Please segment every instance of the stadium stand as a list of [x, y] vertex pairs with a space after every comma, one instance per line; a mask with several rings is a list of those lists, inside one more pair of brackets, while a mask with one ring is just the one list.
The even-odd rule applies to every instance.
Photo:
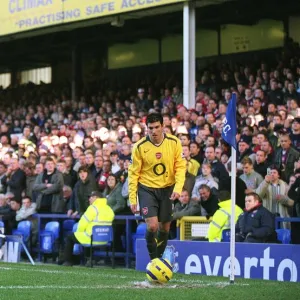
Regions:
[[[165, 131], [179, 137], [186, 150], [184, 154], [187, 161], [186, 189], [192, 191], [197, 182], [209, 185], [214, 201], [197, 190], [193, 199], [201, 206], [201, 213], [194, 216], [185, 216], [178, 221], [178, 233], [176, 238], [182, 240], [205, 239], [210, 217], [216, 210], [219, 188], [230, 190], [230, 176], [237, 176], [237, 204], [244, 208], [244, 195], [254, 189], [263, 197], [263, 205], [278, 217], [300, 217], [300, 48], [297, 40], [281, 36], [280, 41], [269, 47], [250, 49], [248, 37], [243, 37], [234, 42], [234, 49], [226, 51], [219, 44], [215, 53], [197, 58], [195, 107], [184, 107], [181, 69], [177, 63], [183, 57], [168, 60], [161, 57], [173, 55], [170, 51], [161, 51], [159, 60], [165, 64], [157, 64], [157, 60], [135, 66], [120, 66], [117, 61], [107, 61], [102, 64], [110, 64], [111, 72], [104, 72], [99, 60], [88, 63], [75, 89], [73, 77], [66, 83], [62, 77], [70, 72], [70, 64], [50, 67], [37, 68], [29, 72], [25, 60], [30, 57], [32, 46], [24, 42], [27, 48], [16, 71], [6, 65], [5, 57], [11, 60], [15, 53], [16, 58], [20, 52], [9, 51], [13, 48], [19, 49], [20, 41], [3, 44], [0, 54], [0, 70], [10, 69], [11, 81], [5, 74], [0, 79], [3, 86], [0, 90], [0, 192], [6, 198], [0, 204], [0, 214], [7, 233], [19, 228], [15, 214], [21, 207], [21, 198], [28, 197], [35, 203], [38, 214], [61, 214], [67, 220], [53, 232], [43, 223], [37, 225], [37, 218], [31, 215], [25, 219], [32, 224], [32, 235], [40, 234], [36, 245], [42, 254], [58, 252], [55, 242], [74, 230], [74, 220], [82, 215], [86, 209], [90, 192], [96, 189], [104, 192], [109, 204], [114, 208], [117, 216], [124, 216], [117, 232], [117, 238], [127, 235], [126, 216], [133, 217], [128, 204], [128, 169], [132, 145], [147, 134], [145, 119], [150, 112], [163, 113]], [[221, 138], [222, 122], [233, 92], [237, 94], [238, 146], [237, 154], [238, 174], [231, 174], [230, 147]], [[140, 230], [143, 226], [131, 222], [130, 231], [136, 233], [131, 241], [125, 240], [126, 247], [120, 242], [118, 252], [131, 250], [135, 253], [135, 239], [141, 236]], [[295, 222], [288, 225], [292, 243], [300, 244], [300, 223]], [[54, 62], [71, 54], [64, 47], [53, 54], [47, 53]], [[248, 173], [242, 170], [245, 157], [254, 169]], [[73, 57], [80, 56], [73, 44], [75, 37], [73, 32], [71, 45]], [[64, 42], [66, 38], [61, 32], [50, 36]], [[116, 186], [108, 186], [107, 180], [113, 173]], [[274, 21], [267, 22], [268, 26], [276, 32], [278, 24]], [[78, 32], [83, 41], [90, 45], [84, 38], [89, 29]], [[211, 15], [220, 14], [221, 6], [211, 10]], [[256, 26], [262, 26], [266, 21], [258, 16]], [[142, 53], [144, 49], [136, 40], [134, 46]], [[81, 69], [76, 58], [73, 62], [73, 69]], [[140, 24], [153, 25], [155, 19], [151, 19]], [[99, 27], [92, 28], [91, 35], [95, 36]], [[45, 48], [52, 41], [46, 35]], [[107, 32], [114, 34], [116, 28], [110, 29], [106, 26]], [[139, 23], [135, 20], [130, 23], [131, 29]], [[277, 174], [269, 175], [269, 169], [277, 170]], [[121, 28], [118, 36], [118, 40], [126, 30]], [[115, 206], [118, 197], [123, 205]], [[178, 16], [175, 12], [166, 22]], [[177, 29], [172, 27], [170, 34], [175, 34]], [[117, 50], [117, 46], [101, 52]], [[224, 22], [229, 20], [221, 19], [217, 26]], [[76, 255], [82, 252], [76, 248]], [[290, 239], [282, 238], [283, 243]], [[160, 47], [167, 43], [165, 39]], [[39, 41], [36, 36], [32, 41]], [[192, 168], [193, 164], [201, 167]], [[128, 40], [133, 38], [126, 34]]]

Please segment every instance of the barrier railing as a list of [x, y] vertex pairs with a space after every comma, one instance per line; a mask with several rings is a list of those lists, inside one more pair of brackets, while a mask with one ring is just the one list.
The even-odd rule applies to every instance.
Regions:
[[[131, 259], [135, 257], [132, 250], [132, 236], [131, 223], [138, 220], [141, 220], [142, 218], [138, 216], [130, 215], [116, 215], [114, 220], [123, 220], [125, 221], [126, 233], [126, 252], [124, 253], [119, 253], [118, 257], [119, 256], [123, 256], [125, 260], [125, 264], [128, 269], [130, 267]], [[69, 215], [63, 214], [35, 214], [31, 217], [33, 217], [37, 219], [38, 232], [38, 236], [40, 233], [42, 220], [50, 219], [54, 219], [58, 220], [59, 219], [63, 220], [70, 219]], [[41, 261], [41, 253], [39, 247], [38, 248], [38, 261]], [[80, 217], [76, 217], [77, 221]]]
[[300, 222], [300, 218], [292, 217], [276, 217], [275, 220], [275, 229], [279, 229], [280, 227], [280, 223], [283, 222]]

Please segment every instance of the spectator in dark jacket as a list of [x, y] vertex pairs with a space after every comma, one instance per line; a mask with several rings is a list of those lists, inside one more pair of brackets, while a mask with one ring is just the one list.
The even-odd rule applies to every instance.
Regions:
[[218, 207], [219, 200], [218, 198], [216, 189], [214, 188], [211, 189], [208, 185], [207, 185], [204, 184], [199, 187], [200, 203], [202, 207], [201, 211], [201, 215], [213, 216], [216, 211], [218, 210], [219, 206]]
[[62, 174], [57, 170], [55, 168], [55, 161], [51, 158], [47, 158], [44, 172], [38, 175], [35, 182], [33, 186], [33, 192], [37, 192], [36, 205], [37, 203], [37, 210], [40, 214], [41, 212], [45, 213], [65, 213], [65, 203], [63, 197], [63, 187], [64, 183]]
[[24, 165], [24, 170], [26, 177], [26, 182], [25, 195], [31, 199], [32, 199], [32, 202], [36, 202], [36, 193], [33, 193], [33, 187], [37, 176], [35, 173], [35, 165], [31, 162], [26, 162]]
[[[216, 160], [215, 149], [213, 146], [207, 146], [205, 152], [205, 158], [206, 156], [205, 162], [209, 162], [211, 164], [212, 170], [212, 175], [213, 177], [218, 179], [219, 189], [220, 190], [227, 190], [230, 188], [225, 184], [227, 183], [229, 178], [229, 174], [226, 169], [224, 165], [217, 159]], [[218, 210], [218, 205], [217, 208]]]
[[276, 151], [275, 155], [275, 159], [274, 159], [276, 167], [281, 171], [281, 177], [283, 181], [289, 182], [289, 177], [293, 174], [294, 168], [294, 163], [299, 159], [300, 155], [298, 151], [291, 147], [291, 140], [289, 134], [281, 134], [279, 140], [280, 138], [280, 146]]
[[9, 167], [8, 167], [6, 175], [2, 180], [2, 184], [7, 187], [6, 188], [6, 192], [10, 192], [14, 194], [14, 198], [19, 202], [21, 203], [22, 197], [22, 193], [25, 188], [26, 181], [25, 174], [20, 168], [18, 159], [14, 158], [11, 158]]
[[68, 211], [68, 215], [71, 216], [71, 214], [74, 218], [78, 213], [82, 215], [86, 210], [89, 205], [89, 197], [93, 190], [94, 191], [98, 191], [98, 187], [95, 179], [92, 174], [90, 174], [87, 166], [81, 166], [78, 171], [79, 179], [74, 188], [71, 198], [69, 202]]
[[248, 193], [245, 199], [245, 209], [244, 213], [240, 215], [236, 225], [236, 242], [262, 243], [271, 242], [276, 242], [277, 238], [275, 230], [275, 224], [274, 215], [268, 210], [262, 206], [262, 201], [260, 197], [255, 193]]
[[[294, 202], [292, 217], [300, 217], [300, 169], [297, 169], [295, 173], [295, 177], [296, 177], [295, 181], [291, 185], [288, 193], [288, 197], [295, 201]], [[292, 222], [291, 225], [291, 235], [292, 243], [295, 244], [300, 244], [300, 223], [298, 222]]]

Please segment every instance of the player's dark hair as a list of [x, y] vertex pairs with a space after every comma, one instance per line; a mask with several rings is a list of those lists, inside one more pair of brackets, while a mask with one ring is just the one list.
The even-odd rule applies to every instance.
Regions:
[[163, 123], [163, 118], [161, 114], [157, 113], [152, 113], [148, 115], [147, 118], [146, 123], [147, 125], [151, 123], [160, 122], [161, 126]]

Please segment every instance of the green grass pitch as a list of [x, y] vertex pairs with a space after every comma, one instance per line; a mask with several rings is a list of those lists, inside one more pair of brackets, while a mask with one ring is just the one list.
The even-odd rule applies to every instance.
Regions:
[[100, 300], [113, 299], [122, 300], [147, 299], [160, 300], [164, 299], [181, 300], [188, 299], [213, 300], [240, 299], [245, 300], [249, 299], [253, 300], [268, 299], [273, 300], [277, 299], [292, 300], [300, 299], [300, 283], [287, 283], [270, 281], [237, 279], [234, 285], [229, 285], [228, 279], [220, 277], [210, 277], [195, 275], [189, 275], [175, 274], [173, 278], [167, 285], [163, 286], [146, 287], [142, 284], [145, 280], [145, 274], [134, 270], [120, 269], [113, 269], [106, 267], [96, 267], [92, 269], [83, 267], [62, 267], [55, 265], [39, 265], [33, 266], [26, 264], [14, 264], [0, 263], [0, 300], [16, 300], [14, 299], [30, 300], [58, 299], [65, 300], [86, 300], [95, 299]]

